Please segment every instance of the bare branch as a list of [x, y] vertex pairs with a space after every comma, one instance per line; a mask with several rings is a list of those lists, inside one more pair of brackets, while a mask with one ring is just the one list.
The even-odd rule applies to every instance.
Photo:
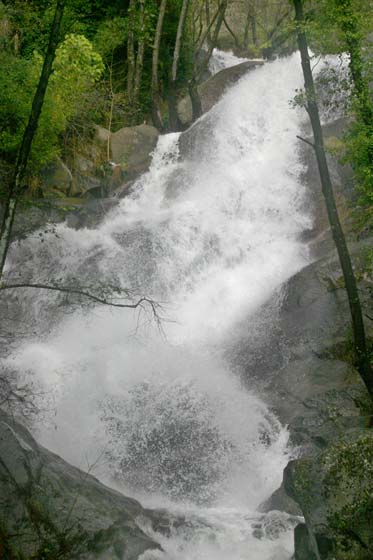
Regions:
[[312, 147], [313, 149], [317, 149], [316, 148], [315, 144], [309, 141], [298, 135], [296, 137], [300, 140]]
[[[4, 285], [0, 285], [0, 291], [12, 289], [22, 288], [41, 289], [61, 292], [76, 295], [80, 295], [103, 305], [113, 306], [111, 307], [130, 308], [135, 309], [139, 307], [144, 303], [148, 303], [152, 307], [158, 305], [152, 300], [144, 296], [140, 298], [137, 302], [124, 304], [113, 302], [107, 299], [95, 295], [83, 289], [73, 288], [75, 287], [61, 286], [49, 285], [37, 283], [36, 284], [30, 283], [15, 283], [17, 284]], [[128, 296], [129, 291], [126, 291], [126, 295]]]

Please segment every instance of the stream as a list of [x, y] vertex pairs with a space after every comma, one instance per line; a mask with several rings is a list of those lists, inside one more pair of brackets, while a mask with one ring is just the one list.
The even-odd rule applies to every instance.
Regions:
[[[291, 107], [289, 101], [303, 84], [298, 53], [254, 69], [227, 91], [219, 103], [184, 135], [170, 134], [160, 137], [149, 171], [138, 180], [131, 194], [110, 211], [98, 228], [76, 230], [60, 223], [41, 240], [35, 235], [12, 247], [8, 268], [22, 269], [22, 276], [43, 282], [58, 278], [68, 283], [77, 278], [82, 285], [93, 285], [97, 281], [132, 289], [138, 298], [145, 295], [160, 303], [161, 327], [153, 318], [149, 306], [140, 311], [97, 306], [86, 309], [74, 308], [66, 312], [62, 296], [25, 291], [23, 304], [30, 321], [40, 321], [45, 331], [23, 341], [5, 362], [38, 389], [40, 411], [33, 429], [39, 441], [68, 461], [89, 471], [106, 483], [137, 499], [146, 507], [166, 510], [172, 517], [181, 514], [189, 520], [166, 534], [154, 533], [143, 520], [143, 527], [161, 543], [164, 552], [145, 552], [141, 560], [289, 560], [293, 552], [294, 518], [282, 512], [259, 513], [258, 508], [282, 482], [282, 472], [293, 452], [288, 443], [288, 433], [260, 397], [247, 372], [244, 377], [226, 353], [237, 337], [255, 338], [258, 312], [310, 258], [302, 233], [313, 225], [302, 177], [304, 170], [298, 138], [307, 120], [306, 112]], [[271, 325], [267, 315], [260, 329], [260, 338]]]

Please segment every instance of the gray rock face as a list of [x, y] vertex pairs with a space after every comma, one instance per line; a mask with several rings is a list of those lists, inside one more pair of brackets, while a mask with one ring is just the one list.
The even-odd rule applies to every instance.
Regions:
[[137, 126], [123, 128], [111, 135], [111, 151], [112, 157], [115, 162], [123, 165], [128, 179], [132, 179], [147, 170], [150, 164], [151, 158], [151, 154], [157, 144], [159, 133], [153, 126], [144, 124]]
[[[301, 458], [290, 462], [285, 471], [283, 484], [261, 508], [265, 511], [274, 507], [290, 512], [296, 511], [293, 507], [299, 507], [306, 520], [295, 529], [295, 560], [365, 560], [372, 557], [372, 523], [373, 493], [372, 484], [362, 472], [361, 457], [365, 458], [369, 465], [373, 454], [367, 392], [358, 374], [351, 364], [351, 318], [339, 262], [330, 233], [313, 152], [305, 147], [304, 158], [307, 168], [305, 179], [309, 188], [309, 203], [313, 205], [316, 217], [315, 228], [309, 233], [310, 245], [317, 260], [291, 278], [283, 290], [281, 308], [270, 335], [264, 336], [261, 350], [260, 383], [266, 399], [277, 413], [282, 422], [288, 425], [292, 441], [297, 447]], [[349, 247], [358, 281], [361, 300], [366, 314], [372, 316], [372, 278], [365, 273], [370, 267], [367, 249], [372, 246], [372, 239], [355, 240], [352, 232], [349, 205], [354, 199], [350, 169], [339, 164], [333, 156], [328, 156], [340, 216], [349, 241]], [[339, 120], [323, 128], [327, 143], [341, 136], [345, 121]], [[368, 338], [373, 336], [372, 322], [366, 319], [366, 330]], [[281, 355], [276, 364], [273, 355]]]
[[[263, 64], [263, 61], [248, 61], [223, 70], [213, 76], [198, 86], [198, 90], [201, 101], [203, 114], [210, 110], [219, 100], [229, 86], [233, 85], [236, 82], [250, 70]], [[178, 103], [178, 112], [180, 120], [184, 125], [188, 125], [192, 123], [192, 108], [189, 96], [187, 96]]]
[[[311, 234], [311, 245], [318, 257], [323, 256], [335, 247], [331, 236], [327, 214], [321, 188], [319, 174], [316, 160], [313, 148], [303, 143], [302, 142], [303, 159], [306, 166], [306, 172], [303, 180], [308, 187], [309, 204], [314, 208], [314, 228]], [[353, 174], [350, 166], [341, 164], [337, 157], [327, 153], [328, 165], [340, 219], [345, 232], [348, 234], [351, 229], [351, 218], [349, 208], [351, 203], [356, 196], [353, 185]], [[348, 123], [347, 118], [340, 118], [335, 121], [322, 126], [326, 148], [331, 148], [340, 142]]]
[[59, 157], [54, 162], [48, 165], [42, 172], [42, 179], [45, 186], [50, 189], [55, 189], [63, 193], [68, 196], [71, 191], [73, 181], [73, 177], [71, 171], [63, 161]]
[[92, 476], [72, 467], [60, 458], [39, 445], [25, 428], [6, 414], [0, 412], [0, 551], [8, 558], [13, 558], [12, 551], [23, 554], [22, 558], [49, 559], [61, 558], [90, 560], [101, 559], [135, 560], [146, 550], [160, 547], [142, 531], [135, 520], [143, 511], [139, 503], [105, 486]]
[[284, 485], [287, 492], [301, 507], [307, 525], [298, 527], [295, 534], [296, 556], [299, 560], [306, 560], [314, 558], [318, 560], [346, 559], [366, 560], [372, 557], [373, 535], [373, 521], [371, 513], [373, 506], [373, 435], [371, 430], [349, 430], [345, 432], [344, 436], [334, 442], [314, 459], [307, 457], [289, 463], [284, 472]]

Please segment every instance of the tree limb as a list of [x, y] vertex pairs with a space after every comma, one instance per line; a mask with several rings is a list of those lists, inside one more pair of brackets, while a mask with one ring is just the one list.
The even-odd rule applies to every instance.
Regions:
[[312, 147], [313, 149], [317, 149], [316, 148], [315, 144], [309, 141], [298, 135], [296, 137], [300, 140]]
[[95, 302], [100, 304], [114, 307], [135, 309], [144, 305], [144, 303], [149, 304], [154, 312], [160, 305], [153, 300], [144, 296], [134, 303], [130, 304], [130, 303], [125, 304], [113, 302], [105, 298], [97, 296], [83, 289], [65, 286], [59, 286], [36, 283], [15, 283], [17, 284], [0, 285], [0, 291], [12, 289], [23, 288], [39, 289], [55, 291], [70, 294], [83, 296]]

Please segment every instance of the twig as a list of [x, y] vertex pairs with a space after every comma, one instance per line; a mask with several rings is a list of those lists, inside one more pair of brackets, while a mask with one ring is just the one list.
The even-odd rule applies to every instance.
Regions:
[[314, 149], [316, 149], [316, 148], [315, 144], [302, 137], [298, 135], [296, 137], [300, 140], [309, 145]]
[[87, 291], [71, 287], [56, 286], [36, 283], [37, 284], [27, 283], [19, 283], [21, 284], [0, 285], [0, 291], [11, 289], [24, 288], [41, 289], [61, 292], [71, 294], [84, 296], [85, 297], [103, 305], [113, 306], [111, 307], [130, 308], [135, 309], [139, 307], [144, 303], [147, 303], [154, 309], [158, 304], [149, 298], [143, 296], [136, 302], [132, 304], [124, 304], [112, 302], [110, 300], [99, 297]]

